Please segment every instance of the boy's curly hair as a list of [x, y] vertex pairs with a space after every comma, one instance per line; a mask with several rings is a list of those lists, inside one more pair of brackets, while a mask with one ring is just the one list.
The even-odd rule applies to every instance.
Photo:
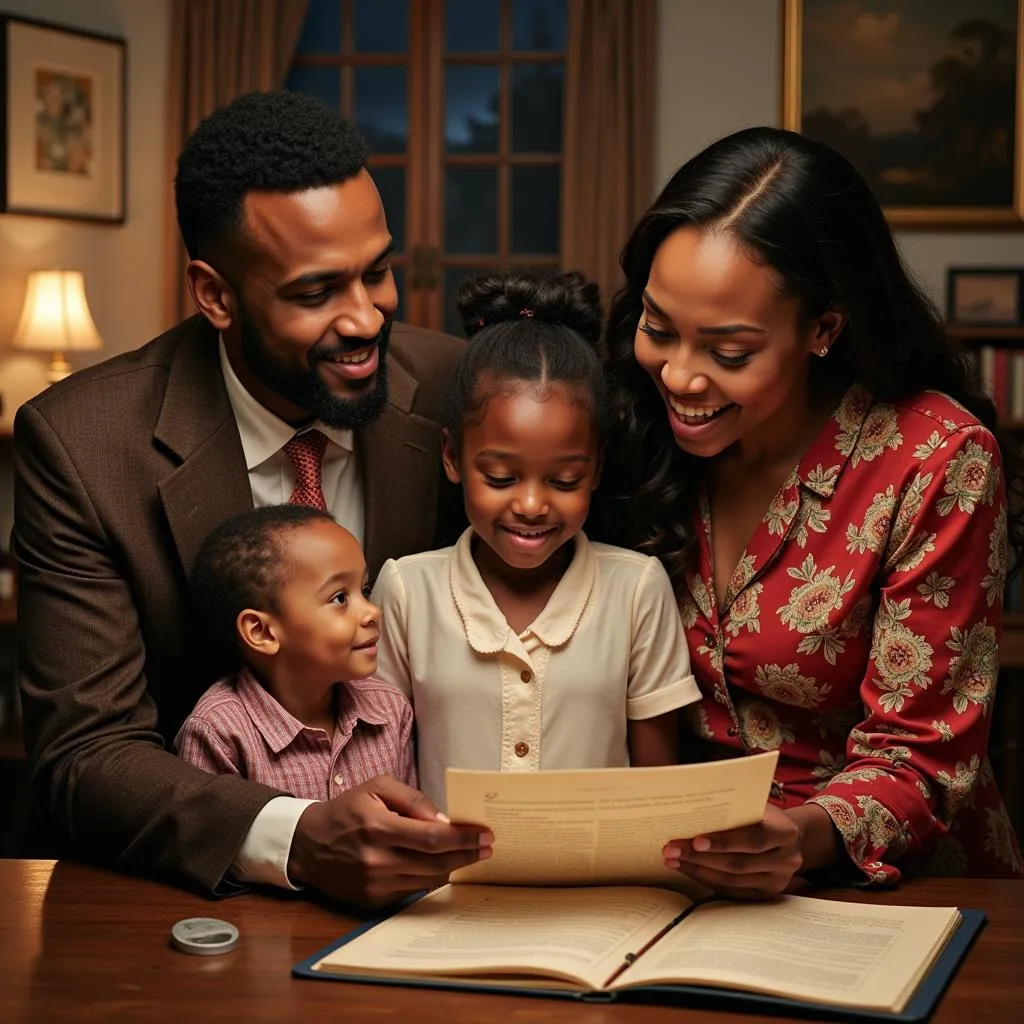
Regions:
[[224, 522], [210, 533], [199, 550], [189, 579], [195, 623], [219, 660], [237, 666], [239, 655], [236, 619], [245, 608], [278, 612], [278, 597], [286, 572], [286, 543], [288, 535], [312, 522], [335, 520], [328, 513], [303, 505], [272, 505], [242, 513]]

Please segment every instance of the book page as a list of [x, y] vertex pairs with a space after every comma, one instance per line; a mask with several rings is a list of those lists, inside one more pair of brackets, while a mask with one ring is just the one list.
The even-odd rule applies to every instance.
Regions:
[[572, 988], [598, 989], [623, 963], [627, 955], [643, 948], [691, 904], [684, 896], [663, 890], [626, 887], [564, 890], [447, 885], [428, 895], [328, 955], [314, 966], [319, 971], [386, 976], [454, 977], [471, 975], [494, 976], [535, 975], [565, 979]]
[[900, 1011], [960, 920], [956, 908], [902, 907], [855, 904], [791, 896], [765, 904], [709, 903], [697, 909], [637, 962], [626, 969], [610, 987], [664, 983], [708, 984], [867, 1009]]
[[680, 873], [664, 867], [661, 849], [667, 841], [759, 822], [762, 818], [778, 756], [773, 752], [700, 764], [648, 768], [596, 769], [574, 771], [506, 772], [447, 770], [447, 807], [451, 820], [486, 825], [494, 834], [493, 857], [452, 873], [452, 882], [527, 885], [645, 884], [678, 888], [698, 899], [709, 892]]

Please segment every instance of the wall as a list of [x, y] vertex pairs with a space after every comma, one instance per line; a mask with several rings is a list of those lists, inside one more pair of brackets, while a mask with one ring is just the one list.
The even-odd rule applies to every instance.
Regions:
[[[46, 386], [45, 359], [8, 348], [22, 307], [29, 271], [59, 267], [82, 270], [91, 310], [105, 349], [69, 357], [76, 369], [139, 345], [162, 330], [161, 277], [165, 250], [161, 184], [167, 173], [165, 158], [165, 120], [170, 0], [0, 0], [4, 13], [120, 36], [127, 40], [127, 220], [123, 226], [104, 226], [57, 219], [0, 215], [0, 391], [3, 401], [0, 430], [9, 429], [16, 407]], [[10, 441], [0, 443], [0, 547], [5, 547], [12, 523]]]
[[[658, 0], [658, 42], [655, 170], [656, 184], [659, 188], [679, 165], [715, 139], [749, 125], [780, 123], [781, 95], [781, 18], [776, 0]], [[944, 301], [946, 269], [950, 265], [973, 264], [1024, 265], [1024, 232], [902, 232], [898, 233], [898, 242], [911, 268], [937, 301]]]
[[[165, 120], [170, 4], [168, 0], [0, 0], [3, 12], [127, 38], [127, 123], [128, 169], [125, 225], [104, 226], [57, 219], [0, 215], [0, 389], [5, 405], [0, 427], [9, 426], [17, 405], [46, 386], [44, 359], [11, 351], [8, 344], [17, 323], [30, 270], [58, 267], [83, 270], [91, 310], [105, 349], [70, 357], [75, 369], [136, 346], [161, 330], [161, 276], [165, 249], [161, 183], [167, 173], [165, 162]], [[0, 525], [3, 529], [3, 498], [0, 494]]]

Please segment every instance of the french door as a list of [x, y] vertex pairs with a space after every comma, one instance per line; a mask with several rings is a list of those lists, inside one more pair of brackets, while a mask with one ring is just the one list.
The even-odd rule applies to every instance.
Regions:
[[381, 193], [396, 246], [395, 268], [403, 320], [460, 334], [455, 299], [459, 284], [469, 276], [514, 266], [549, 268], [558, 267], [564, 65], [567, 26], [564, 0], [312, 0], [287, 87], [315, 94], [355, 122], [369, 141], [373, 154], [369, 166]]

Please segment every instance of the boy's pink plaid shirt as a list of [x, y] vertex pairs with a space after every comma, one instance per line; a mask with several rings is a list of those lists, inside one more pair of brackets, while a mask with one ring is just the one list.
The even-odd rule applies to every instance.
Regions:
[[240, 775], [303, 799], [326, 800], [379, 775], [389, 775], [414, 787], [417, 783], [412, 741], [413, 712], [407, 698], [398, 690], [374, 678], [338, 684], [338, 718], [333, 742], [324, 729], [307, 727], [291, 715], [265, 690], [246, 667], [235, 678], [218, 681], [204, 694], [176, 737], [174, 746], [182, 759], [210, 773]]

